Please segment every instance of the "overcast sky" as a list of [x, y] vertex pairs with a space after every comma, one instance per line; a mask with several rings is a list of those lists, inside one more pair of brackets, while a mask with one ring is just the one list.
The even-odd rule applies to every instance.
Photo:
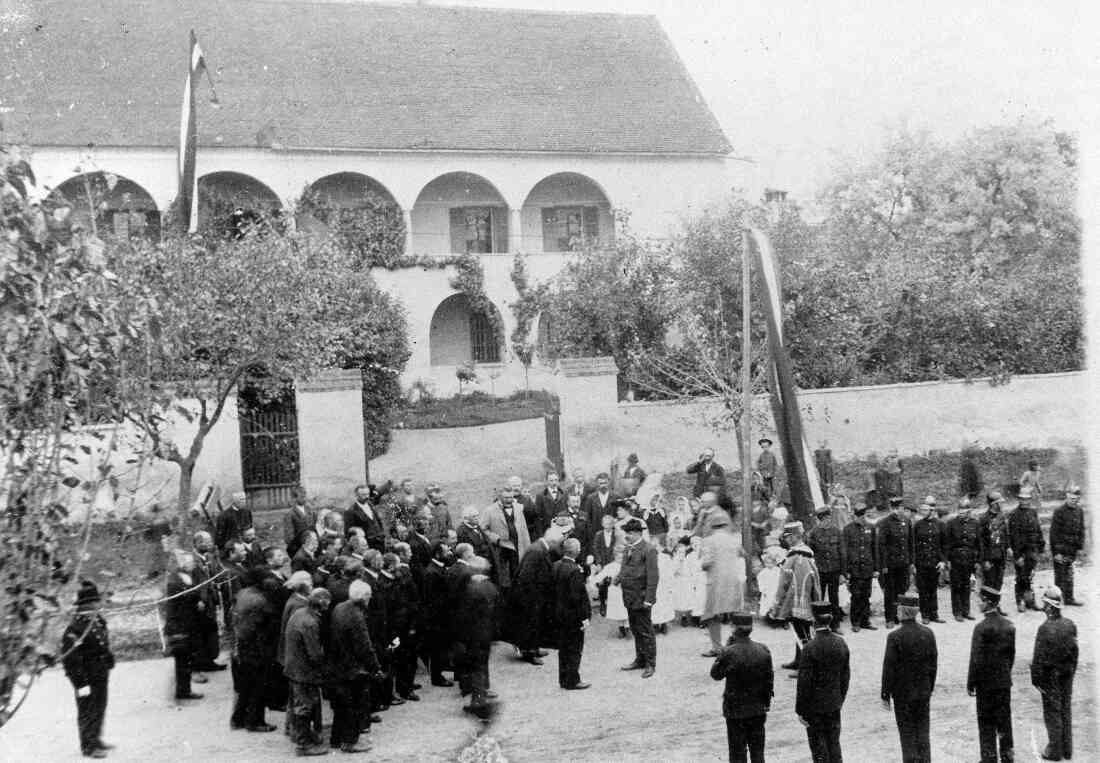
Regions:
[[436, 0], [446, 4], [656, 14], [739, 154], [754, 159], [741, 176], [744, 188], [755, 196], [766, 186], [783, 188], [807, 200], [840, 151], [847, 155], [879, 144], [884, 126], [906, 120], [912, 127], [926, 127], [948, 138], [975, 127], [1013, 122], [1025, 115], [1050, 117], [1060, 129], [1083, 130], [1086, 86], [1100, 76], [1100, 50], [1094, 28], [1083, 16], [1083, 4], [1064, 0], [1001, 0], [994, 2], [927, 0], [900, 3], [883, 0], [768, 0], [749, 2], [730, 0]]

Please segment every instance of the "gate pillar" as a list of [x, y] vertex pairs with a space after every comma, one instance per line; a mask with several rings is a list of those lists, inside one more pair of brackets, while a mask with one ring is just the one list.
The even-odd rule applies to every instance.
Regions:
[[366, 481], [366, 457], [362, 408], [362, 375], [360, 369], [324, 371], [305, 381], [296, 381], [301, 480], [312, 503], [330, 503], [341, 509], [351, 501], [355, 486]]

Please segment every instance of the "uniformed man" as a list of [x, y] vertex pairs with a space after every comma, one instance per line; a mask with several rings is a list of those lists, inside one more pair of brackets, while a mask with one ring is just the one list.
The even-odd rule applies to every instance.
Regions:
[[849, 615], [853, 633], [862, 629], [877, 630], [870, 622], [870, 600], [872, 580], [879, 575], [879, 567], [876, 554], [876, 528], [867, 515], [867, 504], [859, 501], [854, 509], [855, 519], [844, 528], [843, 538], [845, 566], [843, 571], [850, 592], [850, 608]]
[[767, 502], [774, 494], [774, 480], [777, 467], [777, 461], [772, 449], [773, 443], [771, 439], [764, 437], [757, 442], [761, 450], [756, 463], [756, 470], [761, 479], [761, 498]]
[[1013, 742], [1011, 701], [1012, 671], [1015, 655], [1015, 627], [999, 610], [1001, 591], [983, 586], [980, 591], [982, 609], [985, 617], [973, 630], [967, 685], [967, 692], [976, 698], [977, 715], [981, 759], [982, 763], [994, 763], [1013, 760]]
[[1008, 544], [1008, 536], [1006, 522], [1003, 512], [1003, 495], [998, 491], [991, 491], [987, 496], [987, 511], [979, 521], [979, 555], [981, 564], [983, 583], [991, 588], [1000, 590], [1003, 584], [1004, 568]]
[[1030, 496], [1021, 495], [1018, 506], [1007, 518], [1009, 543], [1015, 568], [1015, 595], [1018, 612], [1024, 612], [1026, 608], [1037, 609], [1032, 588], [1032, 580], [1039, 556], [1045, 549], [1045, 543], [1036, 509]]
[[1046, 760], [1070, 759], [1072, 755], [1072, 730], [1071, 703], [1073, 683], [1078, 659], [1077, 631], [1074, 623], [1061, 615], [1063, 599], [1061, 590], [1055, 585], [1046, 589], [1042, 600], [1047, 619], [1038, 629], [1031, 668], [1031, 680], [1042, 696], [1043, 714], [1048, 736], [1048, 744], [1040, 757]]
[[1053, 556], [1054, 581], [1063, 593], [1063, 605], [1080, 606], [1081, 603], [1074, 598], [1074, 589], [1073, 566], [1077, 556], [1084, 548], [1085, 532], [1083, 511], [1079, 504], [1081, 490], [1077, 485], [1071, 485], [1066, 490], [1064, 504], [1054, 510], [1050, 528], [1050, 549]]
[[835, 630], [839, 629], [839, 624], [844, 614], [839, 605], [839, 592], [840, 578], [846, 566], [845, 549], [842, 533], [831, 516], [831, 509], [828, 505], [816, 508], [817, 523], [806, 536], [806, 542], [813, 551], [822, 590], [823, 597], [828, 599], [833, 608], [831, 627]]
[[916, 622], [919, 611], [919, 598], [905, 593], [897, 598], [901, 627], [888, 635], [882, 670], [881, 699], [888, 710], [892, 701], [900, 739], [903, 763], [927, 763], [931, 762], [929, 723], [930, 698], [935, 686], [938, 658], [935, 636], [930, 629]]
[[796, 695], [796, 713], [806, 729], [809, 746], [814, 763], [843, 763], [840, 743], [841, 711], [849, 686], [850, 677], [849, 650], [843, 639], [830, 629], [833, 607], [826, 603], [814, 603], [813, 610], [815, 636], [803, 649], [799, 668]]
[[771, 654], [767, 647], [750, 639], [754, 621], [751, 614], [736, 613], [731, 616], [733, 633], [711, 667], [710, 674], [713, 679], [726, 681], [723, 697], [723, 712], [726, 722], [730, 762], [744, 763], [747, 759], [754, 763], [764, 763], [765, 723], [774, 692], [774, 672]]
[[922, 621], [926, 625], [931, 622], [944, 623], [938, 613], [938, 585], [940, 572], [947, 566], [943, 545], [944, 526], [934, 514], [936, 503], [936, 497], [929, 495], [918, 509], [920, 517], [913, 525], [913, 540], [915, 581], [919, 596]]
[[890, 499], [891, 514], [879, 521], [877, 528], [877, 557], [880, 568], [880, 582], [884, 597], [884, 606], [887, 628], [892, 628], [898, 624], [897, 613], [897, 600], [909, 587], [909, 573], [913, 558], [912, 528], [905, 516], [906, 511], [901, 497], [893, 495]]
[[76, 597], [77, 611], [62, 637], [61, 652], [64, 671], [74, 688], [77, 707], [79, 739], [83, 756], [103, 759], [113, 746], [103, 742], [101, 735], [107, 701], [109, 672], [115, 666], [115, 659], [109, 647], [109, 638], [106, 622], [100, 613], [101, 599], [97, 586], [91, 580], [83, 580]]
[[[945, 531], [945, 549], [950, 569], [950, 577], [952, 613], [956, 621], [960, 622], [966, 619], [974, 619], [970, 612], [970, 581], [972, 572], [977, 568], [980, 553], [979, 522], [971, 514], [971, 500], [964, 496], [959, 499], [957, 513], [947, 524]], [[991, 587], [990, 590], [1000, 590]]]

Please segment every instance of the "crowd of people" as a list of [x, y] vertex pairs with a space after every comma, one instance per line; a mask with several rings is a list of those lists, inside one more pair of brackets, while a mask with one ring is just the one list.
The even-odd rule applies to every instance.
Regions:
[[[390, 708], [420, 701], [419, 664], [431, 687], [458, 687], [466, 712], [487, 720], [496, 706], [488, 670], [492, 642], [511, 643], [517, 659], [540, 666], [551, 648], [558, 650], [558, 685], [567, 691], [588, 689], [579, 669], [593, 608], [634, 640], [635, 659], [622, 668], [650, 678], [657, 668], [657, 634], [672, 624], [706, 628], [712, 677], [727, 680], [724, 705], [732, 760], [763, 760], [764, 718], [770, 707], [774, 674], [767, 649], [750, 638], [754, 618], [745, 596], [747, 567], [757, 570], [761, 617], [795, 632], [796, 657], [784, 666], [798, 675], [798, 707], [815, 760], [839, 760], [839, 710], [847, 690], [847, 649], [839, 625], [846, 616], [853, 632], [870, 628], [871, 583], [880, 585], [889, 634], [883, 673], [882, 700], [893, 701], [905, 760], [928, 760], [928, 697], [935, 682], [935, 638], [927, 624], [942, 622], [935, 603], [941, 582], [951, 586], [952, 613], [957, 621], [969, 620], [972, 587], [979, 585], [986, 619], [975, 629], [973, 662], [987, 660], [989, 669], [972, 670], [968, 686], [977, 696], [983, 761], [989, 749], [1012, 750], [1007, 687], [987, 683], [1014, 655], [1014, 630], [998, 607], [1005, 560], [1015, 565], [1018, 607], [1035, 606], [1030, 578], [1044, 541], [1030, 493], [1021, 490], [1019, 506], [1005, 517], [1000, 493], [989, 492], [983, 517], [972, 517], [970, 496], [960, 498], [955, 516], [940, 519], [931, 496], [914, 512], [902, 495], [885, 494], [888, 515], [872, 517], [873, 499], [851, 503], [837, 490], [809, 527], [791, 518], [775, 485], [775, 460], [764, 458], [754, 478], [754, 504], [744, 517], [726, 491], [725, 473], [708, 448], [686, 471], [696, 477], [692, 494], [670, 502], [659, 493], [639, 494], [647, 478], [633, 453], [622, 475], [599, 474], [591, 485], [579, 471], [566, 484], [553, 472], [538, 491], [512, 476], [485, 508], [464, 507], [457, 523], [437, 483], [418, 494], [411, 480], [377, 489], [363, 484], [346, 510], [314, 509], [300, 488], [283, 519], [282, 543], [260, 545], [244, 493], [236, 493], [207, 529], [194, 533], [191, 549], [175, 551], [165, 590], [163, 636], [175, 666], [175, 697], [182, 701], [202, 699], [192, 684], [206, 683], [205, 673], [231, 668], [236, 698], [229, 727], [259, 733], [277, 730], [266, 718], [269, 710], [286, 712], [285, 731], [300, 756], [370, 749], [364, 738]], [[1049, 531], [1058, 587], [1047, 589], [1042, 601], [1050, 619], [1036, 646], [1033, 678], [1041, 689], [1051, 738], [1047, 759], [1069, 757], [1069, 699], [1076, 660], [1076, 634], [1060, 608], [1074, 604], [1072, 566], [1085, 541], [1078, 489], [1071, 488]], [[77, 642], [65, 664], [78, 695], [82, 747], [88, 756], [103, 757], [107, 748], [99, 737], [106, 684], [106, 635]], [[81, 634], [94, 622], [99, 595], [82, 589]], [[328, 743], [322, 738], [321, 701], [330, 702], [333, 718]], [[739, 522], [751, 522], [752, 547], [742, 548]], [[92, 662], [103, 675], [102, 692], [85, 677]], [[218, 663], [223, 635], [231, 645], [230, 663]], [[844, 612], [838, 592], [846, 584], [850, 610]], [[734, 625], [730, 641], [722, 641], [723, 623]]]

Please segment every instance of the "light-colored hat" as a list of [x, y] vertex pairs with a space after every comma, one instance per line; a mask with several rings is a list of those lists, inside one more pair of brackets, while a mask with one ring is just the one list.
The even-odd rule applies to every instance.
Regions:
[[800, 534], [804, 532], [804, 526], [802, 522], [797, 520], [795, 521], [789, 522], [783, 525], [783, 530], [788, 533], [796, 533]]
[[305, 584], [312, 585], [313, 580], [311, 574], [304, 570], [299, 570], [292, 573], [285, 583], [284, 585], [286, 588], [293, 589]]
[[1051, 585], [1045, 589], [1042, 600], [1044, 604], [1048, 604], [1056, 608], [1061, 609], [1063, 605], [1063, 595], [1060, 587]]

